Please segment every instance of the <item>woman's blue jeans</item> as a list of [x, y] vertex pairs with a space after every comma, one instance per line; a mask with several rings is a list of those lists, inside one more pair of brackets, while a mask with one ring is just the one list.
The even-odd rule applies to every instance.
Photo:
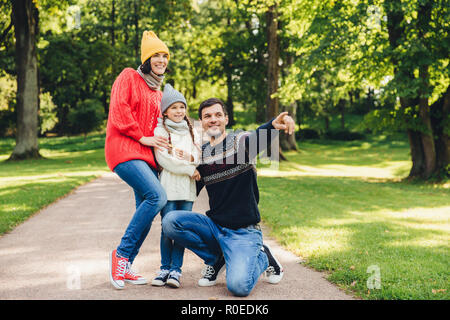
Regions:
[[128, 259], [132, 263], [137, 255], [142, 244], [150, 230], [153, 220], [165, 205], [167, 201], [167, 197], [165, 192], [158, 179], [157, 171], [148, 165], [145, 161], [139, 160], [131, 160], [119, 164], [115, 167], [114, 172], [131, 187], [133, 188], [136, 202], [136, 210], [125, 232], [117, 249], [117, 254]]
[[268, 260], [267, 256], [261, 249], [263, 244], [261, 231], [253, 227], [242, 228], [235, 230], [223, 227], [216, 224], [207, 216], [189, 211], [172, 211], [163, 218], [163, 232], [170, 238], [179, 244], [189, 249], [202, 259], [208, 265], [214, 265], [223, 254], [226, 265], [226, 280], [228, 290], [237, 296], [248, 296], [257, 282], [259, 277], [268, 268]]
[[[161, 252], [161, 269], [164, 270], [176, 271], [181, 273], [181, 267], [183, 263], [184, 247], [175, 242], [164, 234], [163, 229], [161, 232], [160, 250]], [[172, 201], [168, 200], [166, 205], [161, 212], [162, 222], [168, 212], [175, 210], [180, 210], [191, 211], [194, 202], [181, 200], [177, 201]]]

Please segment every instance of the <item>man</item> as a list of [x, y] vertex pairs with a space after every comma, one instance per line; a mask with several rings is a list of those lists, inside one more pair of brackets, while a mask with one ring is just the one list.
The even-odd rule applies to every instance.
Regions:
[[215, 285], [217, 277], [226, 264], [226, 278], [228, 290], [237, 296], [248, 296], [261, 275], [265, 270], [270, 283], [278, 283], [283, 276], [283, 268], [274, 257], [269, 247], [263, 244], [261, 230], [259, 226], [260, 216], [258, 208], [259, 196], [255, 168], [252, 162], [258, 153], [268, 148], [274, 136], [273, 131], [282, 130], [291, 135], [294, 131], [294, 120], [284, 112], [252, 133], [240, 132], [226, 132], [225, 128], [228, 123], [228, 118], [223, 102], [213, 97], [200, 104], [199, 115], [203, 128], [210, 140], [202, 146], [202, 163], [193, 177], [200, 178], [199, 190], [205, 184], [209, 197], [210, 209], [205, 215], [186, 211], [170, 211], [163, 220], [163, 231], [168, 237], [197, 254], [207, 264], [199, 283], [200, 287]]

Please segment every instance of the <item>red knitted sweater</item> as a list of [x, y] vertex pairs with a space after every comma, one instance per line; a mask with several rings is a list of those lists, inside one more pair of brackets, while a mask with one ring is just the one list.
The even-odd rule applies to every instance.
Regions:
[[145, 136], [152, 136], [157, 123], [157, 118], [161, 117], [160, 104], [163, 92], [150, 89], [142, 77], [133, 68], [125, 68], [116, 79], [112, 87], [109, 112], [107, 125], [105, 147], [105, 159], [109, 168], [113, 171], [116, 166], [121, 163], [129, 160], [138, 159], [146, 161], [151, 166], [156, 168], [155, 158], [152, 149], [139, 143], [138, 140]]

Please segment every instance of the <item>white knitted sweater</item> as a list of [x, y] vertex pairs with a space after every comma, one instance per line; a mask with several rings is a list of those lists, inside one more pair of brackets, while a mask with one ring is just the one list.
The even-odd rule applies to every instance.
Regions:
[[[180, 200], [194, 201], [196, 197], [196, 183], [191, 177], [200, 161], [201, 151], [193, 144], [187, 123], [183, 120], [181, 123], [176, 123], [166, 118], [166, 126], [170, 132], [173, 149], [176, 148], [190, 153], [194, 157], [194, 162], [189, 162], [185, 160], [181, 160], [170, 154], [167, 149], [159, 150], [155, 152], [157, 162], [163, 169], [160, 175], [160, 182], [165, 190], [169, 201]], [[162, 124], [162, 119], [158, 117], [158, 124], [154, 131], [154, 136], [162, 136], [168, 138], [168, 133]], [[200, 135], [193, 129], [194, 136], [197, 146], [200, 146]]]

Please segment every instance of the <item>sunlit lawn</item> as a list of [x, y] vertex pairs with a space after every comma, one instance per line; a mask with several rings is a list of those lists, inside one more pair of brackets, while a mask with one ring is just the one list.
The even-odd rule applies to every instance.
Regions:
[[[449, 299], [450, 256], [449, 252], [450, 228], [450, 190], [447, 184], [434, 185], [414, 184], [400, 181], [408, 174], [410, 164], [408, 142], [390, 141], [378, 138], [367, 142], [320, 142], [300, 143], [300, 153], [285, 153], [290, 162], [281, 163], [279, 170], [264, 168], [259, 169], [260, 207], [264, 221], [271, 227], [272, 235], [285, 247], [303, 258], [308, 266], [329, 272], [328, 279], [345, 289], [353, 291], [357, 296], [369, 299]], [[376, 289], [376, 277], [380, 280], [381, 289]]]
[[67, 194], [76, 187], [89, 181], [107, 171], [106, 164], [104, 160], [104, 137], [100, 135], [88, 136], [86, 143], [82, 137], [62, 138], [40, 138], [40, 153], [48, 159], [13, 162], [5, 162], [11, 152], [15, 141], [11, 139], [0, 139], [0, 235], [22, 222], [34, 213], [59, 198]]
[[[361, 142], [310, 141], [300, 143], [300, 153], [285, 153], [290, 161], [281, 163], [279, 169], [267, 165], [259, 166], [260, 208], [264, 222], [272, 229], [272, 235], [285, 247], [304, 259], [305, 264], [318, 270], [327, 271], [329, 280], [360, 297], [370, 299], [449, 299], [450, 190], [448, 184], [414, 184], [401, 181], [408, 173], [410, 167], [409, 150], [407, 141], [390, 140], [380, 137]], [[85, 143], [82, 137], [40, 139], [41, 154], [48, 159], [16, 162], [5, 162], [12, 150], [14, 143], [12, 139], [0, 139], [0, 235], [8, 231], [45, 206], [66, 195], [76, 187], [108, 171], [104, 159], [104, 135], [90, 135]], [[378, 270], [381, 289], [367, 287], [375, 283]]]

